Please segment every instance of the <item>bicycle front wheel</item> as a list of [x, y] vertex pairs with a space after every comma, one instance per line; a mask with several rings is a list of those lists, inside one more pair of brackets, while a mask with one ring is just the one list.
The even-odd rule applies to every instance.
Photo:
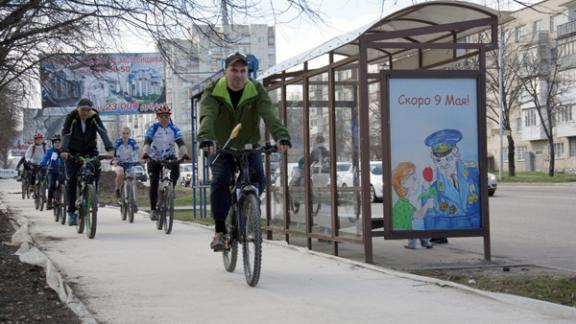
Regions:
[[126, 181], [125, 181], [122, 187], [121, 192], [122, 194], [120, 203], [121, 219], [123, 221], [127, 220], [128, 211], [127, 205], [128, 206], [127, 200], [128, 201], [127, 196], [128, 198], [127, 189], [127, 185]]
[[163, 215], [164, 219], [163, 224], [164, 231], [166, 234], [170, 234], [172, 230], [174, 217], [174, 196], [175, 194], [173, 189], [170, 184], [165, 191]]
[[37, 181], [34, 185], [34, 197], [35, 209], [38, 210], [40, 209], [40, 194], [39, 185]]
[[40, 180], [39, 187], [39, 210], [42, 211], [43, 211], [45, 203], [46, 203], [46, 187], [45, 182], [44, 180]]
[[127, 211], [127, 215], [129, 223], [133, 223], [134, 221], [134, 216], [136, 204], [135, 199], [134, 183], [133, 180], [129, 180], [127, 184], [127, 205], [126, 207]]
[[255, 193], [246, 193], [242, 199], [241, 210], [241, 215], [244, 219], [244, 223], [243, 248], [243, 258], [245, 278], [249, 286], [253, 287], [256, 286], [259, 280], [261, 269], [262, 245], [262, 239], [260, 225], [260, 210], [259, 201]]
[[58, 199], [58, 208], [60, 211], [60, 222], [63, 226], [65, 224], [66, 220], [67, 201], [66, 194], [66, 188], [64, 184], [60, 184], [59, 188], [60, 194], [60, 195]]
[[57, 186], [53, 194], [52, 200], [53, 206], [52, 205], [53, 210], [54, 220], [55, 222], [59, 222], [60, 216], [60, 209], [61, 211], [59, 204], [61, 192], [60, 194], [60, 188], [58, 187]]
[[23, 174], [21, 177], [21, 180], [22, 196], [23, 201], [26, 197], [26, 196], [28, 189], [28, 184], [26, 178], [27, 177]]
[[238, 236], [236, 222], [237, 224], [236, 216], [234, 212], [234, 207], [232, 206], [229, 211], [227, 218], [227, 230], [229, 238], [228, 240], [229, 250], [225, 250], [223, 253], [223, 260], [224, 266], [226, 271], [231, 272], [235, 270], [237, 262], [238, 252]]
[[97, 218], [98, 204], [95, 186], [92, 184], [88, 184], [86, 188], [86, 196], [85, 196], [87, 204], [87, 216], [85, 220], [86, 231], [86, 235], [91, 239], [95, 238], [96, 233], [97, 223]]

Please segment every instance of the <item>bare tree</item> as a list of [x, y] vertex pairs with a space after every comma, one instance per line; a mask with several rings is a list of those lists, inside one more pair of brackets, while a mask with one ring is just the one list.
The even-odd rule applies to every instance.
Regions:
[[[256, 17], [274, 17], [277, 23], [302, 16], [315, 20], [320, 18], [310, 6], [307, 0], [290, 0], [276, 1], [272, 7], [268, 1], [224, 0], [214, 0], [210, 1], [190, 0], [159, 1], [153, 0], [38, 0], [16, 1], [0, 1], [0, 91], [12, 82], [18, 82], [25, 86], [29, 78], [37, 78], [35, 69], [39, 61], [52, 55], [63, 53], [103, 52], [122, 48], [119, 35], [126, 30], [131, 30], [133, 34], [152, 39], [169, 63], [170, 58], [162, 44], [169, 44], [169, 40], [187, 37], [194, 26], [204, 26], [200, 30], [214, 31], [220, 19], [222, 6], [227, 6], [228, 11], [247, 20]], [[214, 32], [210, 35], [213, 39], [222, 34]], [[270, 8], [269, 10], [254, 8]], [[171, 45], [179, 47], [177, 43]]]
[[560, 75], [560, 67], [556, 60], [556, 55], [555, 50], [546, 45], [545, 47], [534, 47], [522, 53], [524, 59], [518, 77], [522, 84], [523, 90], [529, 97], [537, 113], [542, 128], [547, 139], [549, 151], [549, 159], [548, 176], [554, 176], [555, 161], [554, 138], [554, 122], [556, 113], [559, 107], [561, 107], [560, 96], [566, 92], [567, 88]]
[[18, 105], [22, 98], [20, 96], [22, 92], [21, 90], [15, 88], [15, 85], [13, 85], [0, 90], [0, 108], [4, 115], [0, 119], [0, 129], [2, 130], [2, 134], [0, 137], [0, 165], [2, 164], [7, 165], [9, 152], [12, 146], [14, 138], [16, 137], [17, 132], [16, 128], [18, 124], [17, 120], [20, 109]]
[[[519, 46], [509, 41], [509, 33], [503, 41], [504, 45], [500, 50], [502, 50], [502, 64], [500, 64], [499, 55], [499, 51], [491, 51], [488, 55], [488, 61], [490, 65], [487, 67], [486, 78], [487, 102], [487, 118], [495, 123], [499, 124], [501, 113], [502, 115], [502, 126], [505, 131], [508, 144], [508, 172], [509, 176], [515, 176], [515, 143], [512, 131], [511, 118], [519, 107], [519, 99], [524, 85], [517, 78], [521, 65], [519, 58], [518, 60]], [[499, 70], [502, 69], [502, 85], [503, 89], [502, 98], [502, 112], [500, 108]]]

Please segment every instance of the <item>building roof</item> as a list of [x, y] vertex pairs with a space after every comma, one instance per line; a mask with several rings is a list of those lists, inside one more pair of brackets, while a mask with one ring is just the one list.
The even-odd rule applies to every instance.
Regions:
[[[338, 36], [322, 44], [278, 64], [263, 72], [258, 78], [262, 80], [303, 63], [331, 52], [335, 54], [349, 57], [359, 54], [359, 39], [361, 35], [379, 32], [394, 32], [438, 25], [470, 21], [489, 18], [496, 19], [499, 23], [503, 23], [511, 19], [507, 12], [501, 12], [479, 5], [467, 2], [457, 1], [431, 1], [407, 7], [350, 32]], [[485, 26], [463, 30], [456, 28], [450, 32], [431, 34], [424, 34], [413, 36], [388, 39], [387, 42], [402, 43], [452, 42], [452, 38], [455, 33], [459, 38], [485, 30]], [[397, 49], [390, 51], [384, 51], [377, 49], [368, 49], [368, 61], [383, 57], [387, 57], [403, 50]]]

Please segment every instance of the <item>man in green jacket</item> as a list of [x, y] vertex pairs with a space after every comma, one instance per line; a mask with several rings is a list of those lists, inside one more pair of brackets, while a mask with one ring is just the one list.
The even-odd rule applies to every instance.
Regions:
[[[291, 147], [290, 138], [288, 131], [278, 118], [276, 110], [265, 88], [257, 81], [248, 79], [248, 65], [246, 57], [238, 52], [225, 59], [224, 76], [214, 82], [205, 89], [201, 101], [200, 124], [198, 135], [200, 146], [210, 157], [210, 163], [214, 160], [217, 147], [225, 144], [232, 130], [238, 123], [242, 123], [242, 128], [238, 136], [227, 145], [233, 148], [243, 148], [247, 144], [257, 145], [261, 141], [260, 130], [260, 119], [263, 119], [272, 136], [278, 145], [278, 151], [282, 153]], [[211, 209], [215, 224], [215, 234], [210, 246], [215, 252], [223, 251], [227, 248], [225, 239], [226, 231], [225, 221], [231, 202], [229, 187], [232, 174], [234, 159], [229, 156], [220, 156], [211, 167], [212, 174], [211, 189]], [[266, 182], [260, 153], [249, 156], [250, 169], [255, 171], [250, 178], [258, 186], [260, 194], [263, 190]]]

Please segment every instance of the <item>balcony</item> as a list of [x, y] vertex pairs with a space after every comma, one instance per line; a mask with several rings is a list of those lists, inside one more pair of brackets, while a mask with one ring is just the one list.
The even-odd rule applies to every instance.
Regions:
[[576, 34], [576, 20], [563, 24], [557, 26], [557, 39], [568, 37]]

